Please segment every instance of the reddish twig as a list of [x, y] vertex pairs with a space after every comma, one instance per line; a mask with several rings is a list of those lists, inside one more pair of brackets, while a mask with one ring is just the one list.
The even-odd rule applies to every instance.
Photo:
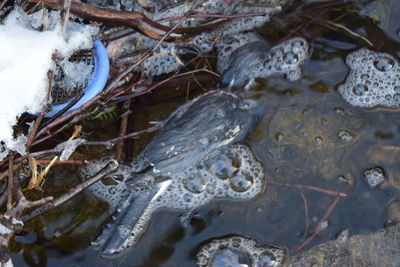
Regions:
[[43, 135], [49, 131], [54, 127], [68, 120], [73, 118], [79, 114], [88, 107], [104, 97], [108, 95], [109, 92], [113, 90], [116, 85], [120, 82], [120, 80], [150, 57], [154, 52], [169, 35], [177, 28], [190, 13], [198, 4], [199, 2], [198, 0], [191, 8], [187, 13], [184, 18], [180, 21], [165, 34], [157, 43], [154, 48], [134, 64], [129, 67], [117, 75], [107, 86], [102, 92], [80, 107], [80, 108], [62, 116], [53, 122], [49, 124], [38, 132], [37, 137], [39, 137]]
[[307, 200], [303, 192], [301, 191], [300, 190], [300, 195], [302, 198], [304, 203], [305, 219], [305, 225], [304, 236], [305, 238], [308, 233], [309, 229], [308, 212], [308, 205]]
[[30, 151], [29, 150], [32, 144], [37, 132], [40, 125], [44, 117], [45, 112], [41, 112], [37, 119], [36, 119], [32, 128], [28, 136], [28, 138], [25, 147], [26, 147], [26, 151]]
[[204, 72], [209, 73], [217, 77], [220, 75], [206, 68], [202, 68], [200, 69], [194, 70], [178, 74], [173, 75], [151, 86], [150, 87], [139, 92], [136, 92], [132, 94], [122, 97], [116, 101], [114, 102], [121, 102], [125, 100], [140, 96], [151, 92], [158, 87], [174, 79], [189, 75], [192, 75], [199, 72]]
[[[265, 13], [261, 12], [257, 12], [255, 13], [251, 13], [235, 14], [231, 15], [217, 14], [192, 14], [187, 17], [189, 18], [224, 18], [228, 19], [237, 18], [248, 17], [261, 16], [265, 16]], [[174, 21], [182, 19], [181, 15], [177, 17], [172, 17], [159, 20], [157, 21], [160, 22], [165, 22]]]
[[[73, 1], [71, 2], [70, 11], [73, 14], [82, 18], [94, 21], [116, 25], [121, 25], [138, 30], [149, 37], [155, 39], [162, 39], [165, 34], [170, 31], [175, 34], [179, 35], [178, 37], [182, 38], [184, 34], [195, 35], [205, 31], [209, 31], [213, 28], [212, 25], [203, 26], [192, 28], [180, 28], [174, 27], [172, 28], [165, 26], [153, 21], [140, 12], [115, 10], [113, 9], [96, 7], [91, 5]], [[59, 10], [63, 9], [63, 1], [53, 0], [29, 0], [29, 2], [36, 3], [42, 1], [45, 6]], [[193, 9], [188, 12], [189, 15], [193, 10]], [[185, 16], [184, 20], [189, 16]]]
[[335, 198], [335, 199], [326, 212], [322, 218], [318, 223], [313, 235], [311, 236], [296, 248], [294, 251], [296, 253], [298, 252], [311, 242], [313, 240], [314, 240], [317, 235], [319, 235], [322, 230], [321, 223], [327, 220], [336, 206], [338, 202], [340, 199], [339, 195], [338, 197]]
[[347, 194], [340, 192], [334, 191], [313, 186], [296, 184], [293, 185], [293, 184], [280, 183], [272, 181], [270, 181], [269, 184], [274, 185], [280, 186], [291, 187], [299, 189], [307, 189], [323, 193], [329, 195], [337, 196], [342, 197], [346, 197], [347, 195]]

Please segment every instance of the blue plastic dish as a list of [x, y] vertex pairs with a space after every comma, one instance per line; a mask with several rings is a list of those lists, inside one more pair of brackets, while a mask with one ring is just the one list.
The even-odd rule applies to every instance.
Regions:
[[[107, 81], [109, 72], [109, 60], [106, 49], [103, 44], [98, 40], [93, 41], [93, 55], [90, 60], [94, 59], [93, 69], [92, 76], [87, 85], [83, 90], [84, 94], [80, 100], [74, 105], [66, 111], [66, 113], [77, 109], [86, 103], [98, 94], [103, 90]], [[46, 117], [52, 117], [67, 106], [73, 101], [73, 98], [65, 102], [58, 104], [52, 105], [52, 110], [44, 116]]]

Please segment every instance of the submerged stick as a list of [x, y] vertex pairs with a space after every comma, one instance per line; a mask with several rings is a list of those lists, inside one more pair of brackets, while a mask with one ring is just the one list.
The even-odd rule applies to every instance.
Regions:
[[330, 190], [317, 187], [313, 186], [297, 184], [289, 184], [276, 182], [270, 181], [269, 184], [274, 185], [280, 186], [291, 187], [299, 189], [307, 189], [323, 193], [329, 195], [337, 196], [342, 197], [347, 197], [347, 194], [341, 192], [335, 191]]
[[29, 214], [23, 217], [21, 220], [25, 222], [34, 218], [54, 208], [59, 206], [67, 201], [85, 189], [101, 179], [105, 176], [110, 174], [117, 170], [119, 165], [116, 160], [112, 160], [105, 165], [102, 169], [87, 180], [84, 181], [69, 192], [64, 194], [55, 200], [51, 201], [44, 205], [34, 210]]
[[338, 195], [325, 213], [321, 220], [319, 222], [315, 230], [313, 235], [312, 235], [295, 249], [294, 251], [295, 253], [298, 252], [311, 242], [311, 241], [315, 239], [315, 237], [324, 229], [321, 227], [321, 223], [327, 220], [336, 206], [338, 202], [340, 199], [340, 197]]

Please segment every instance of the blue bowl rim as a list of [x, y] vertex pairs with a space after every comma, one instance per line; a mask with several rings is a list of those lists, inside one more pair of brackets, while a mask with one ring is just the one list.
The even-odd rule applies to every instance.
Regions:
[[[84, 90], [85, 93], [81, 99], [66, 112], [66, 113], [77, 109], [86, 103], [94, 97], [103, 90], [106, 84], [108, 78], [109, 70], [109, 60], [107, 52], [104, 46], [100, 40], [94, 40], [93, 43], [94, 67], [93, 78], [89, 82], [87, 86]], [[45, 115], [45, 117], [51, 117], [64, 108], [73, 100], [71, 100], [64, 103], [52, 106], [52, 110]]]

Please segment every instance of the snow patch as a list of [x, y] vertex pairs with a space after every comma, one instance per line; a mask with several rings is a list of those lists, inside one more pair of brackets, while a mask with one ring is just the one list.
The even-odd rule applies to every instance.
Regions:
[[[40, 11], [29, 16], [21, 9], [15, 8], [0, 26], [0, 94], [3, 100], [0, 106], [0, 161], [7, 156], [9, 150], [25, 153], [25, 142], [20, 138], [14, 139], [12, 126], [17, 123], [17, 119], [23, 112], [35, 113], [40, 112], [46, 102], [48, 81], [47, 76], [48, 70], [53, 68], [52, 54], [57, 50], [59, 55], [66, 58], [78, 49], [89, 49], [92, 45], [92, 35], [99, 31], [95, 27], [69, 22], [66, 30], [65, 37], [61, 35], [61, 28], [57, 21], [59, 21], [59, 12], [54, 11], [48, 13]], [[43, 20], [45, 23], [43, 32], [35, 30]]]

